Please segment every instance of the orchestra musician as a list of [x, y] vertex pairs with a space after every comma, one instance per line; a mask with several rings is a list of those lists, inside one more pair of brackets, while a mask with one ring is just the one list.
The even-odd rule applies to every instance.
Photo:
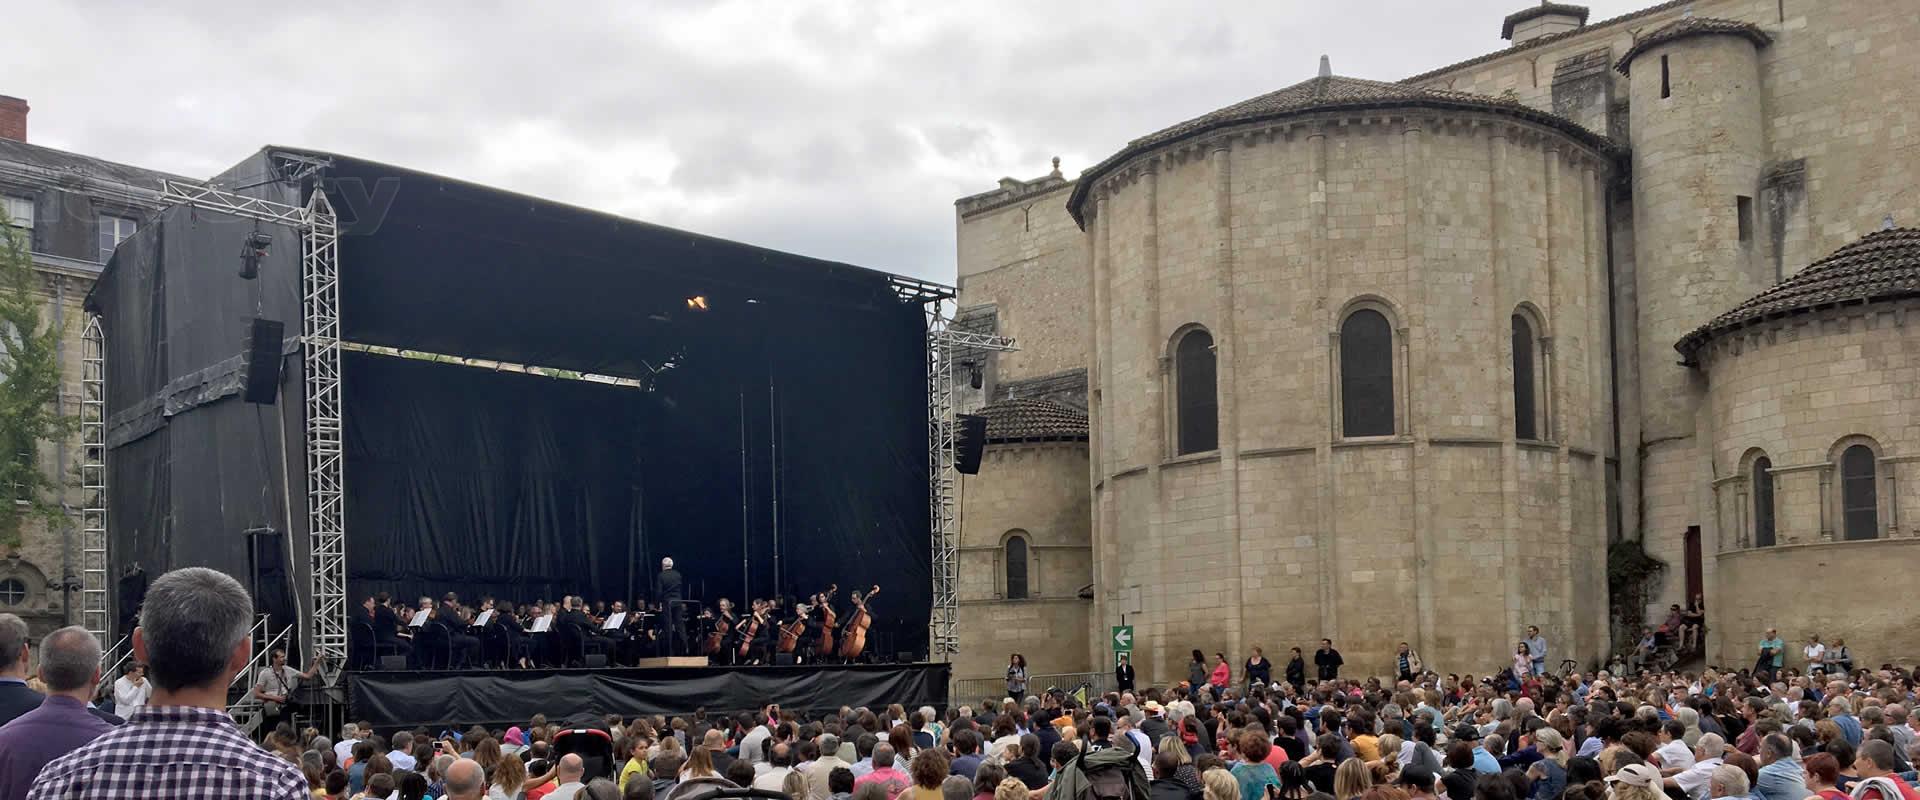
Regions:
[[447, 630], [451, 653], [456, 655], [455, 663], [478, 664], [480, 653], [480, 641], [477, 637], [467, 632], [472, 622], [465, 608], [459, 605], [457, 594], [453, 592], [448, 592], [443, 596], [441, 608], [428, 623], [432, 624], [436, 621]]
[[[373, 628], [376, 643], [389, 652], [417, 655], [411, 623], [419, 611], [425, 611], [436, 635], [444, 630], [457, 665], [481, 666], [482, 642], [495, 642], [496, 661], [515, 668], [563, 664], [578, 651], [557, 643], [588, 643], [588, 651], [605, 652], [614, 663], [631, 665], [641, 658], [682, 653], [702, 654], [713, 664], [769, 664], [791, 655], [795, 664], [859, 660], [873, 619], [867, 608], [878, 587], [855, 593], [844, 615], [833, 608], [837, 585], [799, 599], [778, 596], [752, 599], [746, 608], [737, 608], [730, 598], [719, 598], [713, 607], [699, 610], [693, 617], [682, 616], [664, 599], [639, 598], [630, 606], [619, 600], [591, 603], [581, 596], [567, 595], [558, 604], [539, 601], [518, 606], [484, 595], [475, 607], [461, 604], [457, 593], [447, 592], [438, 601], [421, 596], [417, 609], [404, 608], [383, 592], [363, 599], [362, 612]], [[660, 585], [684, 596], [686, 586], [669, 559], [663, 559]], [[555, 616], [549, 630], [537, 633], [531, 629], [544, 614]], [[618, 613], [627, 614], [620, 626], [605, 628], [605, 620]], [[480, 614], [493, 611], [485, 625], [475, 625]], [[606, 609], [606, 618], [590, 612], [596, 605]], [[688, 619], [699, 621], [689, 630]]]
[[385, 591], [376, 594], [372, 599], [372, 624], [377, 644], [384, 648], [390, 648], [396, 655], [407, 656], [412, 652], [411, 635], [393, 607], [391, 596]]

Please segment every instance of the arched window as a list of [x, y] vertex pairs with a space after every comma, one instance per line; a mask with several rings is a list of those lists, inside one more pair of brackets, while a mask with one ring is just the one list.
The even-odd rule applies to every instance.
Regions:
[[1004, 597], [1010, 600], [1029, 598], [1028, 551], [1028, 540], [1023, 536], [1015, 535], [1007, 538], [1004, 547], [1005, 588]]
[[1845, 540], [1877, 539], [1878, 529], [1876, 473], [1876, 457], [1873, 449], [1862, 443], [1845, 448], [1840, 459], [1842, 520]]
[[1771, 472], [1771, 460], [1763, 454], [1753, 461], [1750, 478], [1753, 503], [1753, 547], [1770, 547], [1776, 543], [1774, 491], [1774, 477]]
[[1539, 439], [1539, 427], [1536, 415], [1535, 366], [1535, 336], [1532, 325], [1524, 315], [1515, 313], [1511, 319], [1513, 386], [1513, 399], [1516, 438], [1530, 440]]
[[28, 597], [27, 587], [24, 582], [16, 578], [7, 578], [0, 581], [0, 606], [19, 606], [25, 603]]
[[1176, 452], [1181, 455], [1218, 449], [1218, 406], [1216, 382], [1216, 357], [1211, 336], [1205, 329], [1195, 328], [1180, 336], [1175, 347]]
[[1385, 436], [1395, 434], [1393, 354], [1393, 332], [1387, 317], [1378, 310], [1361, 308], [1348, 316], [1341, 325], [1339, 337], [1340, 354], [1342, 422], [1341, 434], [1346, 437]]

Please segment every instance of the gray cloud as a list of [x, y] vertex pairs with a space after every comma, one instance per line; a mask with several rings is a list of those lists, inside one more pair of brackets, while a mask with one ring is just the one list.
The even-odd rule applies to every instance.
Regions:
[[[37, 143], [189, 175], [211, 175], [268, 143], [335, 150], [708, 233], [940, 280], [953, 277], [953, 199], [990, 188], [1000, 176], [1038, 177], [1056, 154], [1070, 176], [1139, 135], [1311, 76], [1324, 52], [1340, 74], [1391, 80], [1498, 48], [1499, 19], [1533, 0], [1394, 0], [1336, 5], [1289, 0], [1202, 4], [1095, 0], [983, 0], [962, 5], [897, 0], [659, 0], [562, 4], [345, 2], [291, 14], [228, 0], [146, 4], [57, 0], [8, 10], [9, 41], [0, 50], [0, 91], [32, 102], [31, 139]], [[1596, 20], [1632, 10], [1653, 0], [1591, 2]]]

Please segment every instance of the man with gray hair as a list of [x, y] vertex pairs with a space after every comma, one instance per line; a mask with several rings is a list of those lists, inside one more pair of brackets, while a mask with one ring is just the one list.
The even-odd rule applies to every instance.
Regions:
[[556, 780], [559, 785], [545, 796], [550, 800], [575, 800], [585, 786], [583, 781], [585, 772], [584, 761], [578, 754], [568, 753], [560, 759], [556, 768]]
[[1713, 771], [1710, 782], [1710, 797], [1716, 800], [1720, 798], [1747, 798], [1750, 787], [1746, 772], [1738, 766], [1722, 764]]
[[40, 675], [51, 693], [39, 707], [0, 727], [0, 798], [23, 798], [43, 766], [112, 730], [112, 725], [87, 707], [99, 683], [101, 651], [97, 638], [78, 626], [59, 629], [43, 639]]
[[457, 759], [448, 767], [445, 778], [445, 800], [480, 800], [484, 797], [485, 781], [484, 769], [474, 759]]
[[[806, 774], [808, 785], [808, 800], [826, 800], [832, 794], [830, 780], [832, 770], [843, 768], [851, 770], [852, 765], [839, 757], [838, 753], [841, 743], [839, 737], [830, 733], [820, 735], [817, 742], [821, 754]], [[954, 733], [955, 738], [968, 731], [959, 731]]]
[[1716, 769], [1722, 765], [1726, 749], [1723, 737], [1713, 733], [1704, 733], [1699, 737], [1694, 751], [1695, 761], [1691, 766], [1664, 779], [1664, 786], [1680, 789], [1695, 800], [1706, 800], [1709, 796], [1709, 783]]
[[30, 648], [28, 627], [20, 617], [9, 613], [0, 613], [0, 726], [39, 707], [45, 697], [26, 685]]
[[28, 795], [28, 800], [113, 800], [154, 797], [243, 797], [273, 800], [311, 800], [308, 784], [299, 767], [254, 745], [226, 713], [228, 685], [249, 666], [253, 653], [249, 632], [253, 616], [253, 602], [235, 578], [211, 569], [192, 566], [163, 574], [150, 586], [131, 640], [135, 659], [148, 665], [154, 692], [151, 703], [135, 712], [127, 724], [48, 764]]

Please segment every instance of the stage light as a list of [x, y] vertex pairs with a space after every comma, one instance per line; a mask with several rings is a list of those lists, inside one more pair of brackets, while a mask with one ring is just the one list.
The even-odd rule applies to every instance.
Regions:
[[686, 305], [689, 310], [702, 311], [708, 310], [708, 299], [703, 295], [696, 295], [686, 298]]
[[268, 255], [272, 239], [271, 234], [261, 231], [255, 231], [249, 234], [243, 245], [243, 250], [241, 254], [242, 264], [239, 274], [243, 279], [252, 280], [258, 277], [260, 260]]

